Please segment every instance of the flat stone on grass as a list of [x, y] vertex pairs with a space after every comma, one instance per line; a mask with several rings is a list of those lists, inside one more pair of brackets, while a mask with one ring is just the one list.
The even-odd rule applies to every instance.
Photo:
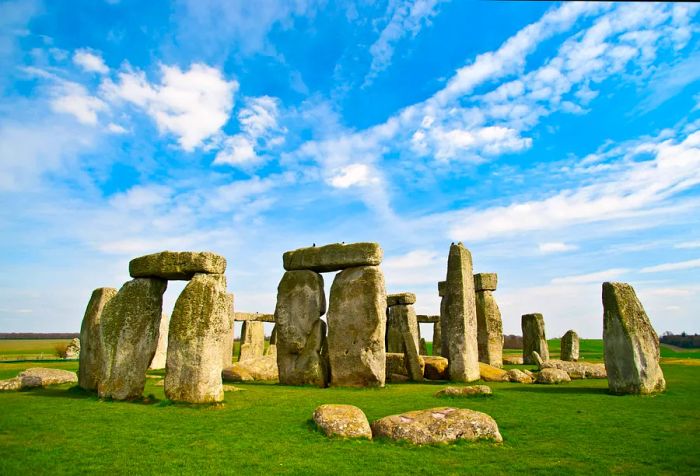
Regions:
[[485, 396], [492, 396], [493, 394], [492, 389], [485, 385], [473, 385], [475, 386], [455, 387], [447, 387], [439, 391], [434, 395], [437, 397], [462, 397]]
[[346, 438], [363, 438], [372, 439], [372, 432], [367, 418], [362, 410], [357, 407], [351, 405], [331, 404], [325, 404], [316, 408], [313, 414], [313, 419], [319, 429], [327, 436]]

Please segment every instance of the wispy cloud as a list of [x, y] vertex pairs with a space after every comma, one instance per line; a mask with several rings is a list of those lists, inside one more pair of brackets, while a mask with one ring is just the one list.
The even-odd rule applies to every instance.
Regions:
[[94, 72], [102, 74], [107, 74], [109, 70], [102, 57], [98, 53], [83, 49], [75, 50], [73, 57], [73, 62], [87, 72]]
[[561, 277], [558, 277], [551, 280], [551, 284], [559, 285], [570, 284], [603, 283], [601, 282], [618, 278], [629, 272], [629, 269], [621, 268], [613, 268], [611, 269], [585, 274]]
[[562, 242], [547, 242], [545, 243], [539, 243], [538, 248], [539, 252], [545, 254], [555, 253], [559, 253], [579, 249], [576, 245], [569, 244]]
[[642, 273], [654, 273], [671, 271], [675, 271], [700, 268], [700, 259], [692, 259], [694, 260], [681, 261], [683, 262], [666, 263], [649, 267], [642, 268], [640, 271]]

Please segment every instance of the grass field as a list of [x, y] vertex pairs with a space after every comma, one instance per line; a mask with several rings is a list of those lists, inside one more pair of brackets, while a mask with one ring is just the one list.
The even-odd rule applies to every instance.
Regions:
[[[162, 387], [155, 387], [156, 379], [148, 379], [145, 395], [153, 395], [146, 403], [104, 402], [76, 388], [65, 386], [22, 392], [0, 393], [0, 474], [89, 473], [132, 474], [176, 473], [315, 474], [357, 474], [574, 473], [692, 474], [700, 471], [700, 366], [686, 365], [695, 362], [693, 353], [683, 353], [683, 358], [670, 354], [673, 364], [663, 364], [669, 391], [653, 397], [607, 395], [605, 380], [581, 380], [558, 386], [489, 383], [495, 392], [492, 398], [440, 400], [432, 395], [447, 383], [391, 384], [384, 389], [320, 389], [261, 384], [236, 384], [241, 391], [227, 392], [225, 405], [199, 407], [173, 404], [164, 399]], [[419, 447], [385, 441], [346, 441], [326, 438], [316, 431], [310, 420], [313, 410], [322, 403], [346, 403], [362, 407], [370, 420], [410, 410], [448, 405], [484, 411], [496, 419], [505, 442], [500, 445], [488, 443]], [[585, 340], [581, 344], [587, 360], [601, 360], [602, 342]], [[0, 377], [6, 378], [35, 363], [0, 363]], [[77, 362], [50, 362], [46, 366], [77, 370]]]

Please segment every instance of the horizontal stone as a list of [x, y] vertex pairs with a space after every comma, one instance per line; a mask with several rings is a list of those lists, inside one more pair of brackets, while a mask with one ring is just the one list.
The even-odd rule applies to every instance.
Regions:
[[226, 269], [226, 260], [223, 256], [208, 252], [182, 252], [164, 251], [158, 253], [142, 256], [131, 260], [129, 264], [129, 272], [132, 278], [155, 277], [170, 280], [190, 280], [196, 273], [213, 274], [223, 274]]
[[497, 273], [478, 273], [474, 275], [474, 281], [475, 291], [495, 291], [497, 288]]
[[416, 303], [416, 295], [413, 293], [406, 292], [402, 293], [391, 294], [387, 295], [387, 305], [388, 307], [396, 305], [410, 305]]
[[234, 312], [234, 321], [252, 321], [271, 322], [275, 322], [275, 318], [274, 314], [253, 313], [243, 312]]
[[378, 243], [362, 242], [364, 243], [342, 244], [336, 243], [318, 247], [307, 247], [283, 253], [283, 265], [285, 270], [312, 270], [318, 272], [329, 272], [342, 270], [347, 268], [365, 266], [376, 266], [380, 264], [383, 258], [383, 251]]
[[440, 297], [444, 297], [446, 293], [447, 286], [447, 282], [445, 281], [439, 281], [438, 284], [438, 293]]
[[417, 321], [420, 323], [439, 323], [440, 321], [440, 316], [438, 315], [417, 315]]

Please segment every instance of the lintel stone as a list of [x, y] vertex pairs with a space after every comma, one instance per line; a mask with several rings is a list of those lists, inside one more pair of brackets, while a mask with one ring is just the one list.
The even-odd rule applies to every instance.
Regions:
[[474, 279], [475, 291], [495, 291], [497, 288], [497, 273], [478, 273], [474, 275]]
[[223, 256], [210, 252], [194, 252], [186, 251], [182, 252], [165, 251], [139, 257], [131, 260], [129, 264], [129, 272], [132, 278], [159, 278], [169, 280], [190, 280], [196, 273], [213, 274], [223, 274], [226, 269], [226, 260]]
[[408, 292], [403, 293], [399, 293], [387, 295], [387, 305], [388, 307], [396, 305], [410, 305], [416, 303], [416, 294]]
[[254, 321], [271, 322], [275, 322], [275, 318], [274, 314], [253, 313], [243, 312], [234, 312], [234, 321]]
[[417, 321], [420, 323], [439, 323], [440, 321], [440, 316], [438, 315], [417, 315]]
[[376, 266], [380, 264], [383, 258], [383, 251], [378, 243], [361, 242], [349, 244], [336, 243], [318, 247], [311, 247], [288, 251], [283, 254], [283, 265], [285, 270], [310, 270], [318, 272], [328, 272], [337, 271], [353, 267], [368, 266]]

